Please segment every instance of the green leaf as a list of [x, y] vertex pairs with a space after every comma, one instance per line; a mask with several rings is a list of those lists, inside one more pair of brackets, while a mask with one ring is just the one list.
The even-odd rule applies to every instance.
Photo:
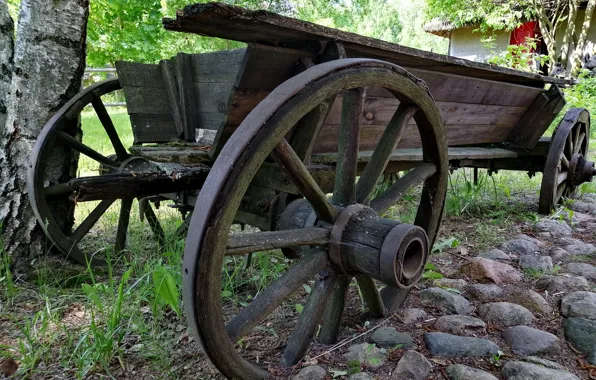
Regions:
[[310, 294], [312, 289], [311, 288], [311, 287], [305, 284], [303, 284], [303, 288], [304, 288], [307, 294]]
[[348, 371], [342, 370], [331, 370], [332, 376], [334, 379], [339, 377], [348, 375]]
[[295, 308], [296, 312], [299, 312], [297, 313], [301, 314], [304, 308], [305, 307], [301, 304], [295, 304]]
[[103, 312], [103, 305], [100, 298], [96, 288], [88, 284], [82, 284], [82, 287], [83, 291], [86, 295], [101, 312]]
[[153, 278], [155, 294], [156, 299], [160, 300], [171, 307], [177, 314], [180, 314], [179, 303], [179, 291], [173, 276], [168, 269], [160, 265], [153, 270]]
[[432, 271], [426, 271], [422, 274], [422, 278], [433, 279], [441, 279], [445, 277], [440, 273]]

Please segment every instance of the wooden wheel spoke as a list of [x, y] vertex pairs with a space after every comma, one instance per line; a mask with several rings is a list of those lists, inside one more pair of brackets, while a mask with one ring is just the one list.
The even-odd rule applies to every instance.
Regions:
[[558, 202], [564, 194], [567, 187], [566, 183], [564, 182], [562, 183], [560, 183], [557, 187], [556, 193], [556, 197], [555, 202]]
[[368, 276], [364, 275], [359, 275], [356, 277], [363, 299], [367, 306], [370, 313], [373, 317], [380, 318], [386, 316], [387, 312], [384, 305], [380, 294], [372, 278]]
[[374, 188], [379, 177], [384, 171], [393, 151], [398, 143], [404, 131], [407, 124], [419, 108], [416, 106], [402, 102], [397, 109], [382, 136], [363, 172], [360, 177], [356, 187], [356, 201], [359, 203], [367, 203], [368, 199]]
[[569, 154], [567, 156], [570, 160], [573, 154], [573, 144], [572, 131], [568, 134], [567, 139], [567, 140], [565, 144], [565, 152]]
[[296, 230], [268, 231], [264, 232], [235, 234], [230, 236], [226, 252], [226, 255], [240, 255], [248, 253], [308, 245], [321, 245], [326, 244], [329, 240], [329, 230], [322, 228], [312, 227], [314, 228], [308, 228]]
[[109, 114], [100, 98], [97, 98], [92, 101], [92, 105], [107, 134], [114, 149], [117, 157], [118, 161], [122, 161], [126, 160], [129, 156], [120, 139], [118, 135], [115, 127]]
[[294, 134], [291, 140], [291, 145], [299, 158], [306, 163], [310, 162], [310, 157], [320, 131], [332, 107], [336, 97], [333, 96], [316, 107], [299, 121]]
[[561, 161], [561, 166], [567, 169], [569, 169], [570, 165], [569, 161], [566, 156], [562, 153], [561, 154], [561, 158], [560, 163]]
[[122, 199], [116, 237], [115, 248], [115, 252], [121, 252], [125, 247], [132, 206], [133, 201], [132, 197], [127, 199]]
[[67, 133], [61, 131], [58, 135], [61, 141], [66, 145], [72, 149], [76, 150], [81, 153], [98, 162], [112, 168], [117, 168], [117, 162], [111, 160], [100, 153], [78, 141]]
[[287, 270], [280, 278], [269, 285], [269, 287], [259, 294], [252, 303], [247, 306], [226, 325], [226, 329], [231, 340], [235, 342], [251, 331], [256, 326], [266, 319], [268, 315], [280, 305], [295, 291], [310, 278], [326, 267], [328, 263], [326, 255], [320, 251], [313, 250], [312, 254], [306, 257]]
[[87, 217], [75, 230], [70, 237], [75, 245], [89, 232], [101, 217], [107, 210], [115, 201], [114, 199], [107, 199], [101, 201], [92, 211]]
[[344, 91], [343, 96], [341, 123], [338, 145], [338, 153], [333, 198], [333, 202], [342, 205], [348, 205], [356, 202], [356, 179], [360, 134], [360, 118], [362, 110], [363, 96], [363, 90], [361, 88]]
[[585, 131], [580, 133], [578, 133], [578, 138], [577, 136], [576, 144], [574, 147], [574, 154], [577, 153], [579, 153], [585, 139], [586, 135]]
[[324, 344], [331, 344], [336, 342], [339, 334], [341, 318], [343, 314], [346, 294], [352, 277], [342, 275], [337, 278], [330, 301], [327, 303], [321, 324], [321, 327], [319, 335], [319, 341]]
[[147, 204], [144, 208], [144, 214], [151, 229], [159, 244], [162, 249], [165, 244], [165, 234], [160, 222], [159, 221], [153, 210], [153, 208], [148, 201]]
[[382, 194], [371, 201], [371, 206], [377, 213], [381, 214], [405, 195], [409, 190], [418, 185], [436, 173], [436, 165], [431, 163], [424, 163], [412, 170], [407, 174], [401, 178], [384, 192]]
[[73, 190], [68, 182], [66, 183], [62, 183], [58, 184], [50, 185], [44, 188], [44, 194], [47, 196], [56, 196], [61, 195], [70, 194], [74, 191]]
[[566, 181], [568, 177], [568, 172], [564, 171], [565, 172], [560, 172], [557, 176], [557, 186], [565, 182], [567, 182]]
[[277, 164], [284, 170], [299, 190], [311, 204], [318, 218], [328, 222], [332, 222], [336, 218], [337, 212], [308, 170], [292, 148], [284, 138], [273, 150], [272, 155]]
[[296, 364], [305, 354], [309, 346], [321, 320], [328, 300], [334, 290], [337, 278], [334, 272], [326, 269], [321, 272], [320, 276], [309, 297], [300, 316], [296, 326], [288, 339], [288, 343], [281, 360], [280, 364], [287, 367]]

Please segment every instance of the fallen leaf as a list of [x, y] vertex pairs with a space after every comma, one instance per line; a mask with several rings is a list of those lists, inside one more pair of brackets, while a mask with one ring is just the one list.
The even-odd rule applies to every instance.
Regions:
[[18, 364], [14, 359], [10, 358], [6, 358], [1, 362], [0, 367], [0, 371], [4, 376], [9, 377], [16, 373], [18, 369]]

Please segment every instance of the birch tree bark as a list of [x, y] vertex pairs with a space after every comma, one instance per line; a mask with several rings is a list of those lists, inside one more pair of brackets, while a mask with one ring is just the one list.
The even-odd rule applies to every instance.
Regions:
[[575, 34], [575, 23], [580, 1], [578, 0], [570, 0], [569, 2], [567, 20], [567, 26], [562, 43], [560, 50], [560, 54], [558, 62], [560, 62], [563, 69], [566, 69], [569, 57], [571, 50], [572, 41]]
[[582, 61], [582, 56], [583, 56], [587, 38], [587, 35], [589, 31], [594, 10], [596, 6], [596, 0], [589, 0], [586, 9], [585, 13], [584, 20], [576, 48], [574, 49], [571, 60], [571, 74], [576, 77], [580, 72]]
[[[39, 132], [52, 115], [67, 101], [80, 91], [85, 65], [86, 30], [89, 8], [89, 0], [21, 0], [14, 52], [14, 65], [5, 127], [0, 136], [0, 218], [2, 222], [3, 244], [17, 274], [27, 272], [32, 258], [44, 253], [49, 249], [49, 245], [30, 208], [26, 190], [27, 169], [31, 152]], [[62, 154], [62, 160], [53, 163], [49, 169], [52, 175], [60, 176], [71, 167], [71, 157]], [[65, 215], [65, 224], [73, 219]]]
[[13, 21], [9, 13], [7, 4], [5, 0], [0, 0], [0, 131], [4, 126], [6, 121], [8, 100], [12, 75], [13, 52], [14, 44], [13, 40], [14, 32], [14, 26]]

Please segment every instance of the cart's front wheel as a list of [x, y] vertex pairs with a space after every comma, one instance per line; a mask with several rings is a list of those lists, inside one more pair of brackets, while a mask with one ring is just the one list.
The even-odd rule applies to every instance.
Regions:
[[586, 109], [574, 108], [567, 112], [557, 127], [553, 135], [543, 173], [539, 201], [539, 213], [548, 214], [564, 199], [573, 195], [577, 186], [584, 182], [591, 181], [594, 173], [594, 163], [585, 159], [588, 153], [590, 125], [590, 115]]
[[[315, 66], [281, 84], [249, 114], [224, 147], [211, 170], [197, 201], [202, 207], [193, 214], [184, 257], [184, 307], [190, 326], [211, 360], [225, 376], [237, 379], [260, 379], [268, 377], [267, 366], [293, 366], [304, 356], [320, 324], [319, 340], [327, 344], [337, 338], [347, 289], [352, 276], [356, 277], [369, 310], [378, 316], [402, 302], [411, 287], [422, 275], [428, 252], [439, 226], [445, 198], [448, 168], [445, 139], [440, 114], [425, 85], [400, 67], [385, 62], [365, 59], [344, 59]], [[281, 215], [284, 226], [293, 225], [293, 229], [268, 232], [228, 234], [243, 196], [260, 166], [270, 154], [305, 198], [291, 203]], [[338, 95], [343, 98], [334, 189], [322, 190], [285, 136], [292, 128], [319, 105]], [[250, 252], [303, 246], [311, 247], [288, 270], [243, 308], [228, 298], [222, 298], [222, 274], [229, 274], [225, 256], [246, 254]], [[400, 104], [365, 168], [358, 173], [360, 122], [363, 88], [368, 86], [386, 88], [399, 99]], [[424, 161], [377, 197], [371, 199], [377, 179], [384, 172], [404, 129], [412, 117], [416, 122], [422, 142]], [[272, 330], [266, 325], [276, 309], [294, 310], [293, 293], [305, 284], [311, 289], [299, 318], [284, 316], [284, 324], [296, 323], [292, 330], [279, 331], [280, 338], [287, 338], [285, 348], [277, 350], [265, 339], [250, 340], [246, 337], [253, 331]], [[420, 200], [412, 225], [381, 217], [387, 209], [411, 189], [419, 189]], [[241, 340], [251, 341], [256, 350], [240, 355], [234, 346]], [[372, 278], [387, 284], [380, 295]], [[271, 352], [263, 365], [263, 351]], [[269, 360], [272, 355], [277, 362]]]

